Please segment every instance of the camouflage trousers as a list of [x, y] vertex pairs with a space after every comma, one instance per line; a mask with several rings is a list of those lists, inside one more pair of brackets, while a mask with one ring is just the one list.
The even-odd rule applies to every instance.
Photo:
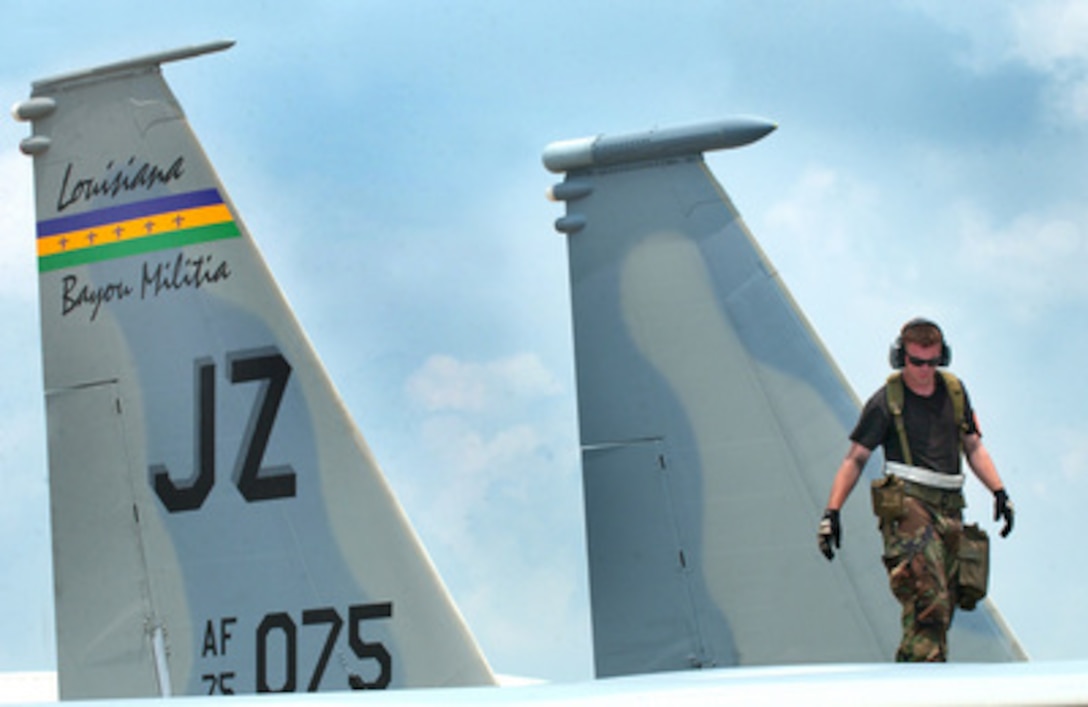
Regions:
[[904, 500], [905, 513], [899, 520], [881, 522], [881, 529], [884, 541], [884, 559], [892, 592], [902, 605], [902, 639], [896, 655], [896, 662], [944, 662], [948, 653], [947, 636], [956, 604], [956, 579], [958, 575], [958, 550], [963, 527], [960, 508], [937, 508], [908, 495]]

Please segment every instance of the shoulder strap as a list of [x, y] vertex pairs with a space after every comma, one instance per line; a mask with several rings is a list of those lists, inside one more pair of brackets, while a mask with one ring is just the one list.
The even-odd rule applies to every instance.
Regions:
[[885, 389], [888, 407], [892, 415], [903, 454], [904, 462], [908, 465], [912, 465], [912, 460], [910, 448], [906, 433], [903, 417], [904, 393], [904, 387], [901, 372], [895, 372], [888, 376]]
[[959, 378], [947, 370], [938, 370], [945, 383], [946, 389], [952, 401], [955, 421], [961, 432], [961, 436], [967, 432], [968, 428], [968, 424], [965, 416], [965, 396], [963, 386]]

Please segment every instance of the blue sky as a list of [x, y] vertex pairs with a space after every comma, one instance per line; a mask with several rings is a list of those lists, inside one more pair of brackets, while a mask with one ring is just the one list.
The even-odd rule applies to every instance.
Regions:
[[[229, 52], [165, 67], [167, 77], [493, 666], [500, 672], [565, 680], [591, 676], [591, 659], [565, 245], [551, 225], [562, 209], [543, 198], [555, 178], [541, 167], [540, 152], [551, 141], [750, 113], [777, 121], [780, 130], [752, 147], [711, 156], [710, 164], [861, 398], [884, 381], [888, 345], [902, 322], [919, 313], [941, 321], [981, 419], [984, 436], [1020, 513], [1014, 535], [993, 545], [992, 596], [1034, 658], [1087, 658], [1080, 519], [1088, 492], [1088, 425], [1082, 366], [1088, 352], [1088, 171], [1088, 6], [1075, 0], [1004, 1], [682, 2], [338, 2], [276, 3], [10, 2], [0, 32], [0, 98], [9, 105], [28, 96], [32, 80], [104, 62], [225, 37], [239, 41]], [[29, 161], [16, 150], [27, 126], [4, 120], [0, 125], [0, 297], [0, 368], [9, 372], [0, 400], [0, 597], [0, 669], [48, 669], [54, 664], [46, 470]], [[974, 484], [970, 516], [989, 523], [990, 500]]]

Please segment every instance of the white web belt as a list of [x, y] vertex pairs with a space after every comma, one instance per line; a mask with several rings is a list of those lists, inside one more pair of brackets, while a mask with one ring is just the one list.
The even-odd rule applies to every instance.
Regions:
[[941, 473], [918, 467], [895, 462], [885, 462], [885, 473], [894, 475], [902, 479], [928, 487], [945, 490], [958, 490], [962, 488], [964, 481], [964, 474], [953, 475]]

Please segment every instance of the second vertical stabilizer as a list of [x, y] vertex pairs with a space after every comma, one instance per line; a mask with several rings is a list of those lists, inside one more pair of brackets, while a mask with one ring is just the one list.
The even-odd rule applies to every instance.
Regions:
[[[850, 551], [831, 567], [816, 550], [815, 527], [859, 407], [855, 397], [699, 153], [749, 143], [774, 129], [768, 122], [747, 118], [640, 134], [557, 143], [545, 152], [546, 166], [567, 176], [552, 192], [568, 209], [555, 225], [568, 239], [596, 668], [599, 676], [711, 666], [890, 660], [899, 641], [898, 606], [887, 588], [874, 521], [864, 503], [848, 504], [843, 524], [852, 530]], [[972, 614], [957, 615], [952, 642], [957, 660], [1015, 660], [1023, 655], [989, 603]], [[879, 473], [879, 460], [872, 461], [867, 474]]]

